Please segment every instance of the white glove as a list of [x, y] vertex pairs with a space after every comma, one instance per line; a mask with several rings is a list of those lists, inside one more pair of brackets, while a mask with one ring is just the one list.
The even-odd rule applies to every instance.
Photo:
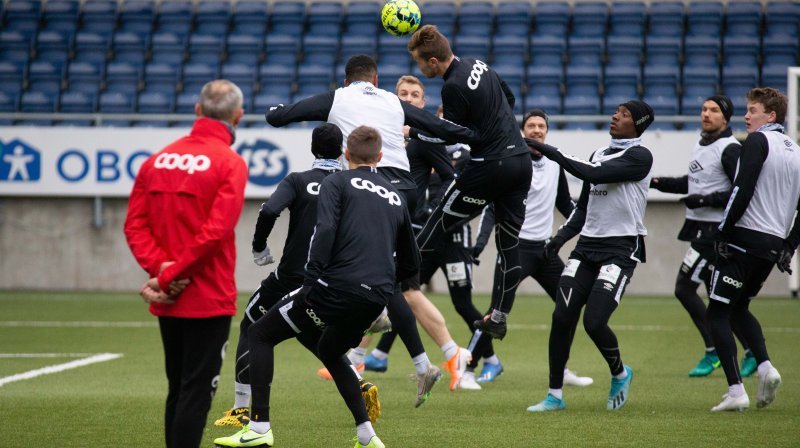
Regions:
[[264, 266], [270, 264], [274, 262], [274, 257], [271, 255], [269, 247], [265, 247], [265, 249], [260, 252], [252, 251], [254, 263], [259, 266]]

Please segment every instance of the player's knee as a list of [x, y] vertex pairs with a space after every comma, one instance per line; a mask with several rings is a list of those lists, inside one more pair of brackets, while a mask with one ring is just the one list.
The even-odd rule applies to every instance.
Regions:
[[584, 313], [583, 324], [585, 330], [587, 334], [591, 336], [599, 333], [605, 329], [608, 324], [607, 320], [599, 316], [596, 316], [588, 313]]
[[574, 313], [564, 308], [556, 307], [552, 315], [552, 322], [554, 326], [558, 325], [560, 327], [567, 328], [571, 328], [576, 321], [579, 317], [579, 314]]

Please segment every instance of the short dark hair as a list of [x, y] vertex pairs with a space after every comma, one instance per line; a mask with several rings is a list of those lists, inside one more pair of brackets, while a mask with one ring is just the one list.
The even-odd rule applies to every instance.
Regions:
[[418, 52], [418, 56], [425, 60], [435, 58], [440, 61], [447, 61], [453, 54], [449, 41], [438, 29], [435, 25], [425, 25], [412, 35], [408, 43], [407, 48], [410, 53], [416, 50]]
[[757, 87], [747, 92], [747, 102], [760, 103], [764, 106], [765, 113], [776, 112], [776, 119], [775, 123], [780, 124], [784, 123], [786, 116], [788, 105], [788, 98], [778, 90], [770, 87]]
[[381, 137], [378, 131], [374, 128], [366, 126], [359, 126], [350, 133], [347, 139], [347, 149], [350, 155], [350, 161], [357, 163], [375, 163], [378, 159], [378, 155], [381, 151], [382, 141]]
[[374, 59], [367, 55], [362, 54], [353, 56], [347, 61], [345, 69], [345, 78], [350, 81], [370, 81], [378, 72], [378, 68]]

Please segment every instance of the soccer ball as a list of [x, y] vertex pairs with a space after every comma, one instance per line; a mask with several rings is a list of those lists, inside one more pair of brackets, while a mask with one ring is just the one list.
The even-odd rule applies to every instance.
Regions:
[[415, 32], [421, 23], [421, 13], [417, 4], [412, 0], [389, 0], [383, 7], [381, 15], [381, 21], [385, 30], [391, 34], [397, 36], [403, 36]]

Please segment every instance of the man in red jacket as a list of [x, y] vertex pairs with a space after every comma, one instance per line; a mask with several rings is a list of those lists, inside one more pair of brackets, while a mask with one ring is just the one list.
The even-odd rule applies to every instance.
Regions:
[[244, 160], [231, 149], [235, 129], [243, 114], [241, 89], [227, 80], [216, 80], [204, 85], [195, 108], [197, 118], [189, 135], [176, 141], [148, 159], [139, 171], [130, 197], [125, 229], [128, 244], [137, 261], [151, 277], [141, 289], [141, 295], [152, 314], [158, 317], [164, 350], [168, 389], [165, 416], [166, 447], [197, 447], [200, 443], [206, 419], [217, 384], [231, 319], [236, 312], [236, 290], [234, 274], [236, 256], [234, 230], [242, 210], [248, 173]]

